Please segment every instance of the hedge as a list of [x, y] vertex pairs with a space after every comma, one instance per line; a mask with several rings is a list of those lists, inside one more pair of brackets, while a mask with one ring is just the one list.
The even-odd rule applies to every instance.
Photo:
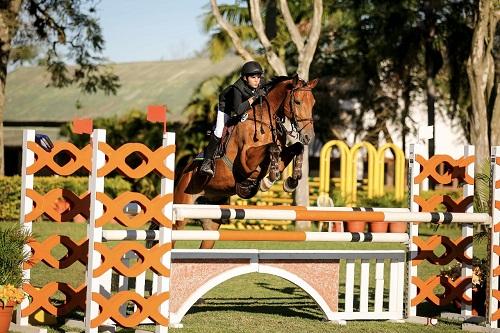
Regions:
[[[11, 177], [0, 177], [0, 203], [0, 221], [11, 221], [19, 219], [20, 200], [21, 188], [21, 176], [13, 176]], [[67, 189], [76, 194], [80, 195], [88, 191], [88, 177], [35, 177], [34, 188], [38, 193], [43, 194], [48, 193], [50, 190], [58, 188]], [[116, 197], [120, 193], [131, 190], [131, 184], [127, 181], [120, 177], [105, 178], [105, 193], [112, 197]]]

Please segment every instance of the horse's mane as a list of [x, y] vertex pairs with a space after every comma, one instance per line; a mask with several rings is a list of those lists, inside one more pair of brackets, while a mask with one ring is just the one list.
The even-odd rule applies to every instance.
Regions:
[[294, 78], [293, 77], [285, 76], [275, 76], [271, 78], [265, 85], [266, 90], [269, 91], [276, 87], [275, 86], [284, 81], [290, 80]]

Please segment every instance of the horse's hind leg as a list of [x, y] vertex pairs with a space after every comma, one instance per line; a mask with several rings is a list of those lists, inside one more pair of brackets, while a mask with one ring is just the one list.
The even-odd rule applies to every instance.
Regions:
[[[201, 223], [203, 228], [203, 230], [214, 231], [218, 231], [220, 228], [221, 224], [229, 222], [227, 221], [229, 220], [213, 219], [201, 219]], [[211, 249], [215, 246], [215, 241], [211, 240], [203, 240], [200, 245], [200, 249]], [[211, 200], [203, 203], [220, 205], [229, 204], [229, 197], [217, 200]]]

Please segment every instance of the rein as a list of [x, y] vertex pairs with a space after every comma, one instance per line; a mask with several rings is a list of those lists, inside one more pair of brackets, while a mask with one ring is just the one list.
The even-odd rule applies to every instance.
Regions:
[[[298, 91], [311, 91], [312, 89], [306, 86], [304, 87], [299, 87], [291, 89], [285, 96], [274, 113], [274, 117], [276, 125], [274, 125], [272, 119], [274, 119], [266, 96], [264, 99], [269, 115], [270, 123], [263, 121], [262, 118], [264, 111], [262, 105], [262, 100], [260, 104], [261, 108], [260, 120], [257, 116], [255, 108], [253, 108], [253, 117], [249, 117], [246, 119], [254, 121], [255, 129], [254, 141], [258, 139], [256, 137], [257, 133], [257, 123], [260, 123], [261, 130], [261, 134], [263, 134], [263, 125], [271, 129], [273, 142], [277, 143], [277, 136], [285, 134], [292, 135], [294, 132], [300, 135], [301, 132], [309, 125], [314, 125], [314, 120], [312, 117], [308, 118], [299, 118], [296, 114], [296, 106], [295, 93]], [[289, 104], [291, 116], [286, 118], [290, 119], [292, 126], [292, 130], [288, 131], [284, 125], [284, 117], [286, 117], [284, 109], [284, 103], [290, 94], [290, 102]], [[283, 117], [279, 117], [280, 111], [283, 111]], [[300, 128], [299, 124], [305, 122]]]

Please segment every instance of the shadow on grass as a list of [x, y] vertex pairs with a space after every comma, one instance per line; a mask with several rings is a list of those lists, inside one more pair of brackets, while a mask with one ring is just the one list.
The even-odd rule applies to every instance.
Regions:
[[288, 295], [295, 295], [298, 293], [307, 294], [303, 289], [297, 286], [298, 287], [288, 287], [280, 288], [272, 287], [272, 285], [268, 283], [264, 282], [256, 282], [255, 285], [268, 290], [277, 292]]
[[286, 317], [299, 317], [314, 320], [321, 320], [323, 317], [323, 313], [317, 304], [313, 300], [308, 297], [282, 298], [277, 297], [272, 297], [268, 298], [233, 298], [229, 299], [211, 298], [205, 298], [203, 304], [194, 305], [187, 313], [190, 314], [217, 311], [224, 311], [253, 313], [278, 315]]
[[445, 306], [440, 306], [440, 307], [429, 302], [423, 302], [417, 306], [417, 315], [419, 316], [432, 318], [433, 317], [438, 317], [441, 313], [445, 312], [456, 313], [460, 313], [460, 309], [456, 309], [458, 308], [452, 304]]

